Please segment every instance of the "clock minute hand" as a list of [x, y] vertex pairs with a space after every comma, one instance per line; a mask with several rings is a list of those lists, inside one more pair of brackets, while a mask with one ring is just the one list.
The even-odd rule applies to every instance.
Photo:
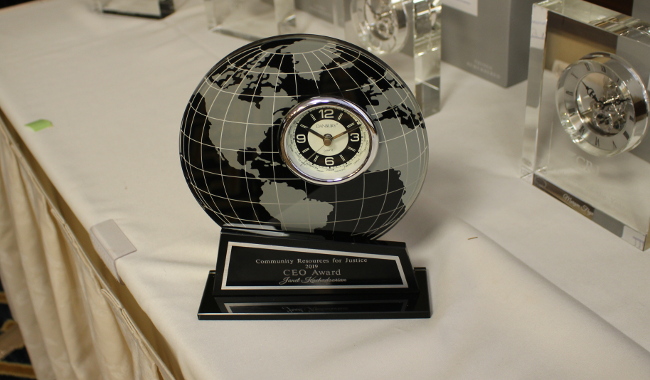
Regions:
[[360, 128], [360, 125], [356, 125], [355, 127], [348, 129], [332, 137], [332, 140], [337, 139], [335, 138], [341, 137], [341, 136], [349, 133], [355, 130]]

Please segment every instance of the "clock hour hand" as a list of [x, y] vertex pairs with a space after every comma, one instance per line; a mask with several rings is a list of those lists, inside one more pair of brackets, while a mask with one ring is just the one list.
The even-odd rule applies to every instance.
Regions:
[[312, 133], [318, 137], [324, 140], [325, 140], [326, 137], [322, 135], [314, 130], [310, 128], [309, 130], [308, 128], [308, 132]]
[[330, 134], [322, 135], [311, 128], [307, 130], [323, 140], [324, 146], [330, 146], [333, 139], [333, 138]]
[[597, 98], [597, 97], [594, 90], [588, 86], [583, 82], [582, 83], [587, 90], [587, 93], [596, 103], [601, 104], [603, 103]]

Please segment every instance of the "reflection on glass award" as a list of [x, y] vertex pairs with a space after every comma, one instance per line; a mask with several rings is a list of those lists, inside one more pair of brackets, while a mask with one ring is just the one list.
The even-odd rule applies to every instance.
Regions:
[[177, 0], [95, 0], [95, 5], [98, 11], [105, 13], [160, 19], [165, 17], [173, 13], [177, 7], [181, 5], [183, 1]]
[[379, 56], [401, 76], [415, 94], [423, 114], [426, 117], [440, 111], [440, 20], [441, 0], [337, 0], [325, 2], [317, 2], [305, 0], [297, 0], [293, 16], [288, 18], [297, 32], [319, 34], [342, 39], [362, 47]]
[[356, 32], [363, 46], [372, 52], [379, 54], [386, 54], [400, 51], [406, 43], [408, 32], [411, 28], [412, 19], [408, 16], [405, 2], [401, 1], [396, 2], [385, 0], [355, 0], [350, 3], [352, 23], [356, 28]]
[[647, 87], [650, 71], [650, 26], [642, 21], [586, 2], [570, 0], [543, 3], [534, 7], [522, 173], [531, 182], [575, 210], [641, 249], [647, 249], [649, 245], [650, 199], [646, 195], [650, 182], [650, 142], [647, 135], [649, 101]]
[[295, 0], [205, 0], [205, 6], [209, 30], [228, 35], [253, 41], [262, 38], [276, 35], [296, 32], [294, 16]]
[[428, 318], [430, 314], [425, 268], [412, 268], [405, 244], [376, 240], [398, 222], [414, 202], [422, 186], [428, 162], [428, 142], [423, 118], [413, 94], [390, 66], [353, 44], [328, 37], [302, 34], [271, 37], [248, 44], [226, 56], [208, 72], [191, 97], [183, 119], [180, 137], [181, 163], [189, 188], [206, 213], [222, 228], [215, 271], [210, 274], [199, 313], [200, 319], [335, 318]]

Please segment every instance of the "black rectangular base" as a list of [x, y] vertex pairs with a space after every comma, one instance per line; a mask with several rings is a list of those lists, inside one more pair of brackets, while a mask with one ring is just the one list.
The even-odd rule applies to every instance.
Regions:
[[215, 297], [213, 293], [215, 272], [210, 270], [198, 313], [198, 319], [203, 320], [285, 320], [308, 319], [394, 319], [417, 318], [430, 318], [432, 314], [430, 304], [426, 268], [414, 268], [415, 276], [419, 290], [418, 294], [401, 295], [397, 294], [382, 294], [322, 295], [258, 296], [235, 296]]

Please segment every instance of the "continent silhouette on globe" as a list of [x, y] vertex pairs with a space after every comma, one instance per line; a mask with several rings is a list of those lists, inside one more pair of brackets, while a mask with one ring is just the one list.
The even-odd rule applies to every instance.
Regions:
[[[244, 46], [225, 57], [207, 73], [190, 98], [183, 117], [180, 136], [180, 158], [184, 175], [193, 195], [209, 216], [221, 226], [315, 233], [332, 237], [356, 237], [373, 239], [382, 235], [398, 222], [413, 203], [424, 182], [428, 161], [428, 141], [424, 122], [415, 98], [403, 80], [379, 58], [352, 44], [328, 37], [312, 35], [283, 35], [260, 40]], [[367, 116], [375, 130], [377, 143], [372, 159], [362, 172], [348, 180], [317, 183], [303, 178], [287, 165], [281, 151], [282, 133], [287, 115], [297, 106], [318, 98], [337, 99], [353, 105]], [[348, 144], [351, 151], [365, 145], [352, 145], [356, 137], [350, 132], [360, 127], [343, 130], [341, 150]], [[338, 136], [305, 133], [311, 139], [315, 139], [327, 149]], [[337, 150], [337, 160], [353, 160]], [[325, 157], [330, 165], [335, 159]]]

